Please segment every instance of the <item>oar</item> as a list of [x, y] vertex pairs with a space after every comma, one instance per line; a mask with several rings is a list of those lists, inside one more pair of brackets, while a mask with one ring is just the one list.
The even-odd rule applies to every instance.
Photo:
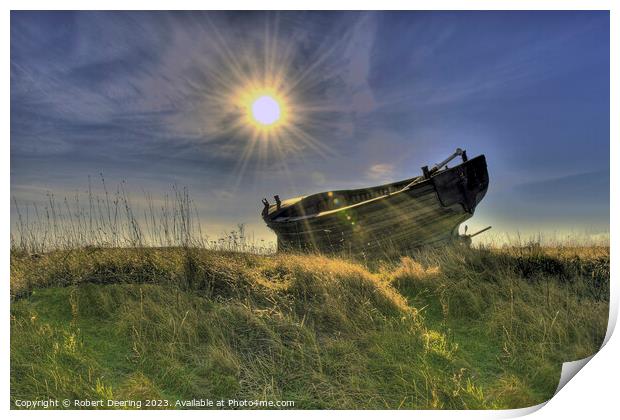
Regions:
[[470, 238], [478, 235], [482, 233], [487, 231], [493, 227], [491, 226], [489, 226], [473, 234], [468, 235]]

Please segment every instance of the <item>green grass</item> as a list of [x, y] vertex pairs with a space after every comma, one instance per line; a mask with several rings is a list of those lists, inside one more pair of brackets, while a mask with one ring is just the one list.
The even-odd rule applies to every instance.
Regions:
[[555, 391], [563, 362], [583, 358], [599, 350], [607, 325], [609, 289], [609, 248], [520, 248], [499, 250], [454, 248], [421, 252], [398, 261], [353, 262], [336, 258], [284, 254], [271, 256], [177, 248], [141, 249], [81, 249], [32, 255], [11, 253], [11, 401], [41, 399], [168, 399], [173, 405], [177, 399], [293, 400], [296, 408], [514, 408], [534, 405], [549, 399]]

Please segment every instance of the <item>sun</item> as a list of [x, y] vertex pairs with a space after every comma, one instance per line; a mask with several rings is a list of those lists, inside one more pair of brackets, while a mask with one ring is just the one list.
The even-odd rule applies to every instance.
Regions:
[[[322, 158], [338, 155], [327, 137], [348, 132], [349, 104], [336, 94], [324, 88], [333, 82], [338, 90], [342, 85], [337, 65], [341, 62], [341, 52], [347, 51], [352, 34], [343, 35], [342, 42], [337, 40], [327, 48], [319, 47], [308, 52], [303, 48], [301, 54], [310, 53], [304, 60], [305, 66], [299, 66], [300, 47], [305, 47], [305, 43], [299, 44], [301, 38], [289, 30], [288, 19], [283, 27], [280, 14], [264, 13], [264, 27], [259, 22], [246, 42], [237, 42], [237, 29], [231, 28], [228, 22], [213, 20], [204, 25], [209, 57], [195, 57], [202, 68], [191, 74], [182, 86], [189, 100], [184, 102], [190, 112], [182, 113], [176, 123], [184, 136], [205, 145], [206, 153], [236, 162], [230, 173], [234, 180], [234, 188], [238, 188], [249, 170], [255, 175], [270, 177], [273, 171], [286, 174], [285, 178], [291, 182], [295, 177], [291, 176], [290, 163], [316, 154]], [[280, 32], [282, 26], [286, 31]]]
[[269, 141], [275, 141], [294, 125], [295, 122], [291, 112], [295, 107], [289, 96], [284, 94], [277, 86], [268, 86], [262, 85], [255, 81], [246, 84], [239, 89], [232, 102], [237, 104], [240, 127], [243, 127], [250, 136]]
[[277, 123], [280, 119], [281, 115], [281, 108], [279, 103], [274, 97], [267, 95], [263, 95], [254, 100], [251, 106], [251, 115], [256, 122], [264, 126], [270, 126]]

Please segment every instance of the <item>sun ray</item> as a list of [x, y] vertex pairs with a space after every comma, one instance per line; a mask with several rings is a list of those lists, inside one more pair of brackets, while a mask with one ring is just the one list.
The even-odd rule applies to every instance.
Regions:
[[228, 29], [210, 20], [205, 27], [208, 32], [208, 38], [213, 47], [209, 56], [205, 58], [204, 80], [188, 80], [187, 89], [193, 89], [193, 94], [202, 96], [203, 119], [199, 131], [206, 142], [229, 142], [224, 151], [236, 161], [231, 180], [234, 189], [238, 188], [249, 170], [261, 173], [252, 176], [261, 176], [275, 170], [283, 171], [284, 178], [293, 183], [293, 177], [289, 170], [293, 161], [304, 162], [313, 155], [324, 158], [335, 155], [335, 148], [317, 136], [324, 133], [338, 133], [342, 126], [338, 126], [337, 119], [346, 112], [347, 104], [337, 105], [342, 100], [324, 91], [325, 77], [338, 76], [335, 66], [341, 59], [340, 53], [345, 46], [349, 31], [332, 42], [332, 38], [325, 40], [303, 67], [299, 67], [296, 59], [304, 34], [293, 31], [287, 26], [282, 34], [281, 16], [277, 14], [265, 15], [264, 27], [260, 31], [249, 34], [243, 43], [233, 44], [229, 42]]

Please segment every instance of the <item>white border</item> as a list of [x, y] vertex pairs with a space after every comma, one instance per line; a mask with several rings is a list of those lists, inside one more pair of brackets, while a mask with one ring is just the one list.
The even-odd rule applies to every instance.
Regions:
[[[619, 98], [618, 77], [620, 70], [618, 63], [618, 49], [619, 3], [609, 0], [590, 1], [574, 0], [555, 1], [551, 0], [494, 0], [451, 1], [387, 0], [378, 1], [358, 0], [335, 1], [331, 0], [297, 1], [283, 0], [255, 1], [229, 0], [225, 2], [213, 2], [178, 0], [173, 2], [117, 0], [83, 2], [75, 1], [33, 1], [9, 1], [7, 10], [2, 16], [2, 55], [5, 61], [2, 70], [5, 96], [2, 102], [2, 123], [6, 137], [2, 143], [1, 166], [3, 170], [0, 194], [4, 201], [2, 209], [4, 248], [1, 255], [5, 282], [1, 304], [5, 318], [2, 324], [4, 356], [0, 365], [3, 391], [0, 406], [9, 412], [9, 305], [8, 286], [9, 272], [10, 166], [9, 162], [10, 148], [10, 64], [10, 9], [49, 9], [51, 5], [59, 9], [176, 10], [180, 9], [241, 10], [281, 10], [310, 9], [371, 10], [375, 9], [390, 10], [418, 9], [425, 10], [611, 10], [611, 133], [610, 156], [618, 156], [618, 134]], [[575, 380], [569, 381], [563, 389], [540, 410], [536, 411], [539, 407], [527, 409], [499, 411], [391, 411], [387, 412], [365, 411], [250, 411], [236, 412], [224, 411], [198, 412], [124, 412], [116, 411], [112, 415], [122, 417], [147, 415], [160, 418], [173, 416], [186, 418], [223, 417], [284, 418], [292, 415], [307, 418], [317, 415], [329, 417], [351, 416], [373, 418], [383, 415], [404, 418], [496, 418], [515, 417], [535, 411], [531, 418], [608, 418], [618, 407], [616, 385], [619, 375], [619, 364], [615, 355], [620, 354], [618, 338], [610, 335], [617, 319], [619, 290], [616, 286], [618, 231], [617, 216], [619, 195], [612, 190], [610, 194], [611, 211], [611, 234], [612, 290], [610, 321], [606, 345], [587, 365]], [[10, 411], [10, 416], [28, 418], [37, 417], [56, 418], [85, 416], [81, 411]], [[619, 170], [611, 164], [611, 185], [618, 185]], [[89, 417], [109, 416], [111, 412], [88, 412]]]

